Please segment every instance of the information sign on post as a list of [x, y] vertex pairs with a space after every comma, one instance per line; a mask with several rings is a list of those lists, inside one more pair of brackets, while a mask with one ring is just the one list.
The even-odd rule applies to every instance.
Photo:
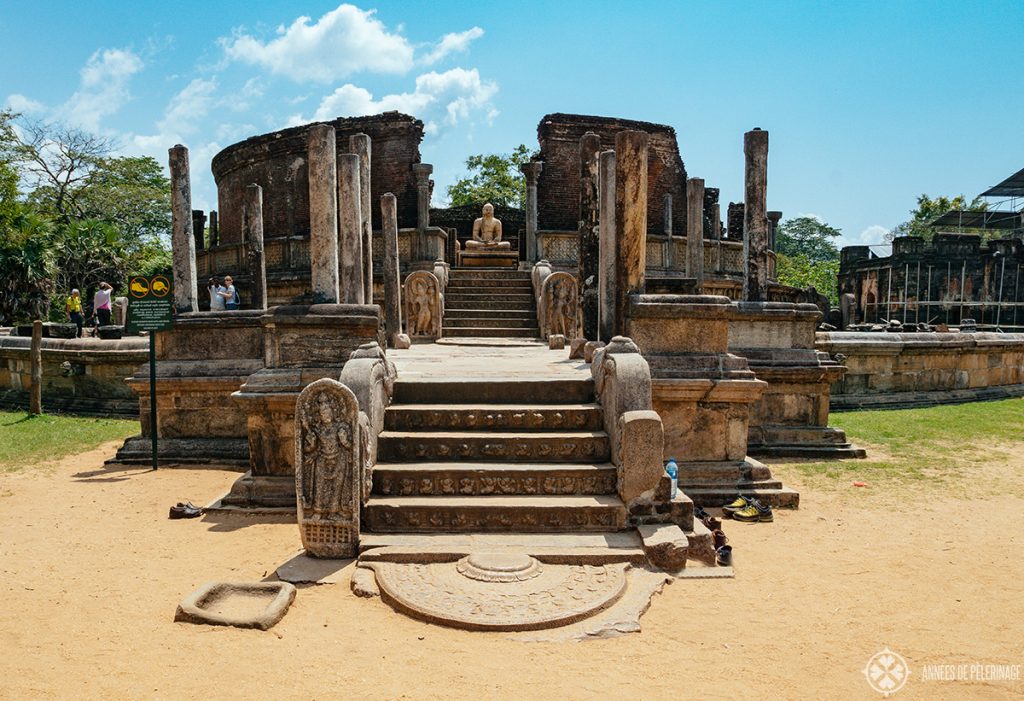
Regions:
[[129, 283], [129, 301], [126, 328], [131, 333], [149, 331], [150, 418], [150, 428], [152, 452], [152, 469], [157, 470], [157, 440], [156, 373], [155, 344], [155, 332], [169, 330], [173, 325], [173, 311], [172, 280], [170, 275], [155, 275], [153, 276], [132, 276]]

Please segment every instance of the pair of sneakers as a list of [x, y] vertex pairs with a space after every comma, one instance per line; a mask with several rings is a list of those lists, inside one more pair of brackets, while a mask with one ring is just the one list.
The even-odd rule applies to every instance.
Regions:
[[732, 517], [734, 520], [749, 523], [766, 522], [772, 522], [774, 518], [772, 509], [770, 505], [763, 504], [753, 497], [747, 497], [742, 495], [730, 504], [723, 507], [723, 513]]

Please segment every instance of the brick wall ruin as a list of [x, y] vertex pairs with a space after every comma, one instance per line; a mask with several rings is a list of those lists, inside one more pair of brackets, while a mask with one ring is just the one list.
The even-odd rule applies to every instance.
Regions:
[[[306, 139], [307, 131], [311, 124], [253, 137], [228, 147], [215, 156], [211, 165], [218, 192], [220, 244], [238, 243], [241, 239], [241, 209], [245, 187], [252, 183], [261, 184], [263, 191], [265, 236], [269, 238], [291, 235], [308, 236], [310, 231]], [[398, 200], [399, 228], [416, 227], [417, 193], [411, 165], [420, 162], [419, 146], [423, 137], [423, 122], [415, 118], [395, 111], [378, 115], [352, 118], [339, 118], [329, 122], [336, 129], [338, 154], [347, 153], [349, 136], [361, 132], [371, 137], [371, 197], [374, 229], [381, 229], [379, 199], [385, 192], [393, 192]]]
[[556, 113], [543, 116], [538, 126], [539, 156], [544, 164], [538, 183], [538, 228], [542, 230], [577, 230], [580, 191], [579, 176], [580, 165], [579, 140], [585, 132], [592, 131], [600, 137], [602, 150], [614, 149], [615, 133], [625, 130], [646, 131], [650, 136], [648, 171], [648, 233], [659, 234], [663, 231], [664, 195], [671, 194], [673, 199], [672, 216], [673, 233], [680, 236], [686, 232], [686, 170], [679, 153], [675, 130], [670, 126], [616, 118]]

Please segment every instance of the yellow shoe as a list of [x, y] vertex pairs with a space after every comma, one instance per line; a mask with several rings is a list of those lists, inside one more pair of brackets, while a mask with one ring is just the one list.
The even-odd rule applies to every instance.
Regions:
[[740, 495], [738, 498], [728, 505], [722, 507], [723, 513], [728, 516], [733, 514], [750, 506], [752, 501], [752, 500]]
[[733, 516], [734, 520], [750, 523], [763, 522], [773, 522], [773, 513], [771, 507], [766, 505], [762, 505], [755, 500], [751, 500], [750, 505], [743, 509], [734, 513]]

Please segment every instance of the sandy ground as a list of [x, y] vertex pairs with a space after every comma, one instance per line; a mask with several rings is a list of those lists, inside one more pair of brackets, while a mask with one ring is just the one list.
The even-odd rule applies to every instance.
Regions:
[[[800, 484], [797, 472], [777, 471], [803, 493], [800, 511], [779, 513], [773, 525], [726, 524], [737, 558], [735, 580], [677, 581], [654, 598], [640, 634], [586, 642], [524, 643], [502, 634], [462, 632], [424, 624], [398, 615], [379, 600], [356, 599], [345, 584], [303, 587], [285, 620], [268, 632], [173, 623], [176, 603], [206, 580], [263, 580], [300, 548], [296, 526], [273, 518], [212, 515], [189, 521], [168, 521], [167, 506], [183, 499], [202, 504], [222, 494], [237, 475], [216, 470], [105, 470], [101, 462], [117, 447], [111, 444], [40, 470], [0, 475], [0, 697], [24, 699], [73, 698], [347, 699], [520, 698], [881, 699], [861, 673], [870, 657], [886, 646], [907, 658], [912, 678], [896, 699], [1022, 698], [1024, 682], [922, 681], [925, 664], [1024, 664], [1024, 568], [1020, 555], [1024, 498], [1018, 493], [972, 497], [970, 486], [951, 490], [921, 483], [884, 498], [844, 485]], [[1019, 456], [988, 468], [1020, 483], [1024, 462]]]

